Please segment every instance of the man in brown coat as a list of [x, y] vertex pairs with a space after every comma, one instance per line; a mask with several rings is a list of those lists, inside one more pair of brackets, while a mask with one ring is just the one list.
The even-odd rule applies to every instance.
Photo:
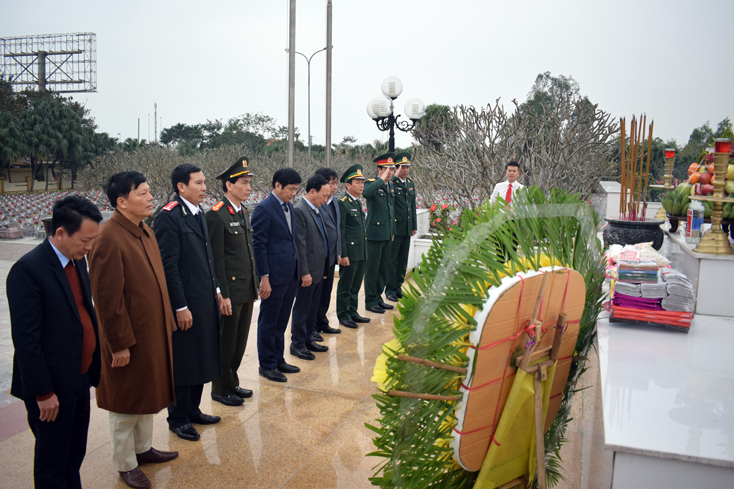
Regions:
[[104, 223], [89, 255], [89, 265], [92, 294], [98, 313], [102, 366], [101, 381], [96, 393], [98, 407], [109, 411], [113, 461], [125, 483], [132, 488], [150, 488], [150, 481], [139, 468], [139, 464], [167, 462], [177, 457], [178, 452], [163, 452], [152, 448], [153, 416], [174, 401], [171, 335], [176, 325], [169, 298], [162, 261], [156, 238], [151, 229], [141, 221], [153, 212], [153, 199], [144, 175], [129, 170], [112, 176], [105, 188], [110, 203], [116, 209], [110, 220]]

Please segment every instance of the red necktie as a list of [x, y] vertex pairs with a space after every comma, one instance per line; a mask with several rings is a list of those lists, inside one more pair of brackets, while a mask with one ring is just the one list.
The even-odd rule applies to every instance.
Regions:
[[70, 260], [64, 269], [66, 275], [69, 281], [77, 307], [82, 325], [83, 331], [82, 344], [83, 342], [82, 357], [81, 374], [86, 373], [93, 360], [93, 353], [96, 348], [96, 341], [93, 323], [84, 301], [84, 294], [75, 264]]
[[505, 201], [510, 204], [512, 191], [512, 186], [513, 185], [509, 184], [507, 192], [505, 197]]

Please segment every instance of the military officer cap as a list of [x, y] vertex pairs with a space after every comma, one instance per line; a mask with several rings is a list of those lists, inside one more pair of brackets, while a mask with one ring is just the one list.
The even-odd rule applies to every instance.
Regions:
[[233, 165], [223, 172], [216, 176], [216, 179], [221, 180], [229, 180], [233, 178], [241, 177], [246, 176], [252, 176], [252, 172], [251, 174], [248, 167], [248, 157], [240, 157]]
[[342, 182], [347, 183], [353, 179], [360, 179], [364, 180], [365, 178], [362, 172], [363, 168], [361, 164], [355, 164], [345, 171], [340, 180]]
[[378, 168], [394, 168], [394, 160], [395, 154], [391, 152], [379, 156], [373, 160], [377, 165]]
[[410, 160], [411, 156], [411, 153], [407, 152], [403, 152], [395, 155], [394, 160], [395, 165], [398, 166], [404, 165], [407, 166], [411, 166], [411, 162]]

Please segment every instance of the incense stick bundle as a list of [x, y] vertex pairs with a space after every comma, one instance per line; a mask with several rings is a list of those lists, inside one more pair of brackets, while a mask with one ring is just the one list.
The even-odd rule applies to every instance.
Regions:
[[649, 179], [650, 164], [651, 154], [651, 146], [653, 134], [654, 119], [649, 126], [648, 146], [647, 155], [647, 162], [645, 174], [644, 200], [643, 209], [643, 219], [646, 214], [647, 204], [647, 199]]
[[[620, 163], [621, 172], [620, 181], [621, 186], [620, 203], [620, 219], [631, 220], [644, 220], [647, 206], [647, 194], [649, 186], [649, 177], [653, 131], [653, 122], [648, 126], [647, 137], [645, 129], [647, 125], [646, 114], [642, 113], [639, 118], [633, 115], [629, 129], [629, 142], [627, 142], [627, 127], [625, 118], [620, 118], [620, 142], [621, 146]], [[645, 154], [647, 150], [647, 161], [645, 161]], [[647, 141], [647, 148], [644, 147]]]
[[621, 135], [620, 139], [621, 143], [621, 155], [620, 159], [621, 175], [620, 182], [621, 186], [620, 201], [620, 210], [619, 208], [620, 219], [624, 219], [624, 213], [626, 201], [626, 162], [625, 158], [626, 142], [626, 137], [625, 126], [626, 122], [625, 118], [621, 118], [620, 121]]

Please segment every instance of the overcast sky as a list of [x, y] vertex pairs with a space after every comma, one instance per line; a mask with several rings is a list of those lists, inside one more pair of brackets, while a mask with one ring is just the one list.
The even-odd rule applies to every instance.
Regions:
[[[366, 114], [367, 103], [380, 93], [381, 81], [391, 75], [401, 79], [405, 90], [395, 103], [400, 114], [407, 99], [417, 97], [426, 103], [484, 105], [498, 98], [509, 108], [512, 100], [524, 101], [538, 73], [573, 76], [589, 99], [616, 117], [644, 113], [655, 121], [655, 136], [685, 144], [692, 129], [710, 121], [714, 125], [734, 112], [734, 0], [605, 1], [567, 0], [498, 1], [494, 0], [333, 0], [333, 143], [351, 134], [362, 144], [385, 138]], [[95, 32], [97, 37], [98, 92], [73, 95], [89, 107], [102, 132], [136, 138], [139, 117], [141, 138], [153, 137], [153, 105], [158, 104], [159, 130], [179, 122], [190, 124], [260, 112], [274, 117], [280, 125], [287, 125], [288, 0], [237, 0], [83, 1], [5, 0], [0, 17], [0, 37], [58, 33]], [[309, 55], [326, 46], [326, 0], [297, 0], [297, 51]], [[325, 53], [318, 53], [311, 62], [311, 128], [314, 144], [323, 144], [325, 136]], [[303, 141], [307, 141], [307, 64], [300, 55], [296, 60], [296, 123]], [[408, 146], [412, 138], [400, 133], [396, 145]]]

